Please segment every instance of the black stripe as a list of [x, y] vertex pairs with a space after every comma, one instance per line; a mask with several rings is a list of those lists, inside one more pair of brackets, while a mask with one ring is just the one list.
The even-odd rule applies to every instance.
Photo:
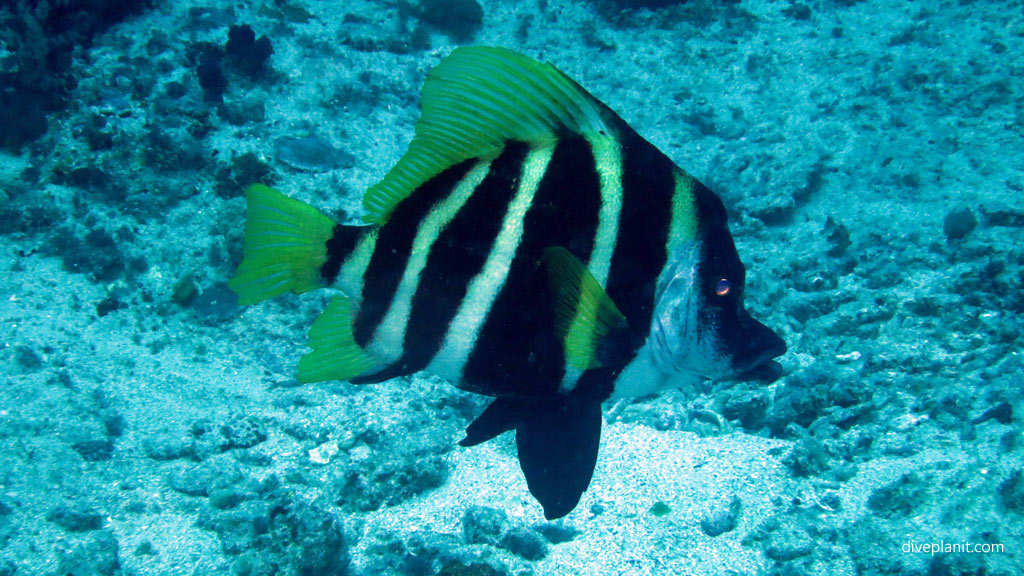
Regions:
[[502, 218], [515, 194], [524, 159], [529, 149], [527, 145], [519, 142], [509, 142], [499, 157], [493, 161], [486, 176], [455, 217], [443, 230], [432, 248], [420, 277], [418, 288], [413, 297], [403, 348], [403, 355], [396, 363], [403, 373], [410, 373], [424, 368], [441, 347], [449, 326], [465, 296], [469, 283], [482, 269], [501, 227]]
[[355, 319], [353, 332], [356, 342], [361, 346], [366, 346], [389, 308], [406, 267], [419, 224], [435, 203], [443, 199], [466, 175], [476, 160], [467, 160], [447, 169], [425, 183], [399, 204], [379, 231], [375, 247], [365, 274], [360, 307]]
[[616, 245], [606, 285], [606, 292], [625, 316], [638, 341], [642, 342], [649, 330], [653, 309], [656, 282], [667, 258], [667, 244], [672, 212], [672, 199], [675, 188], [673, 172], [675, 167], [672, 161], [631, 129], [624, 127], [621, 131], [623, 166], [623, 200]]
[[364, 226], [351, 226], [335, 225], [332, 236], [326, 243], [327, 253], [327, 259], [321, 270], [321, 275], [327, 285], [331, 285], [335, 282], [344, 262], [352, 252], [363, 234], [368, 228]]
[[552, 394], [558, 387], [565, 372], [563, 342], [555, 334], [552, 298], [546, 274], [539, 264], [544, 248], [551, 246], [563, 246], [584, 262], [588, 261], [593, 247], [601, 204], [600, 185], [590, 145], [581, 137], [573, 134], [559, 141], [524, 221], [522, 241], [510, 267], [508, 277], [489, 314], [467, 362], [463, 380], [468, 388], [496, 396], [518, 395], [527, 396]]

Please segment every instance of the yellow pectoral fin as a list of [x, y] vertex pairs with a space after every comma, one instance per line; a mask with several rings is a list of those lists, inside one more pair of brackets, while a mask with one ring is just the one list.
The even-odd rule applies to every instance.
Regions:
[[564, 341], [567, 362], [576, 369], [584, 370], [600, 366], [597, 354], [598, 346], [602, 339], [618, 326], [625, 322], [625, 318], [585, 265], [563, 247], [551, 247], [544, 250], [543, 262], [548, 272], [549, 280], [554, 295], [555, 325], [558, 335]]

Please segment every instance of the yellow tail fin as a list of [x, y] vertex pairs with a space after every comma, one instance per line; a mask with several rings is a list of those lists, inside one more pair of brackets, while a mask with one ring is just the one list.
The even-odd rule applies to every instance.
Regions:
[[247, 306], [287, 292], [300, 293], [324, 286], [320, 271], [327, 258], [327, 242], [332, 236], [335, 223], [312, 206], [286, 196], [262, 184], [254, 184], [246, 190], [247, 204], [243, 260], [228, 285], [239, 297], [239, 303]]

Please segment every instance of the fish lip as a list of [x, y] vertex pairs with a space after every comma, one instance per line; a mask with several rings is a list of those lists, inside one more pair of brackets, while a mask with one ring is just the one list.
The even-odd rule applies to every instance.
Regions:
[[784, 370], [782, 364], [776, 360], [773, 359], [766, 362], [762, 362], [739, 374], [732, 379], [736, 380], [753, 381], [768, 384], [778, 380], [783, 374]]

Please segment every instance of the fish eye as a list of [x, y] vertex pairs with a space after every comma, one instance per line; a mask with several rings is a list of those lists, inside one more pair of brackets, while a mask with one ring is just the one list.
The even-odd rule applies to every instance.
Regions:
[[722, 297], [726, 296], [730, 293], [731, 289], [731, 282], [726, 278], [719, 278], [715, 284], [715, 288], [714, 289], [717, 296]]

